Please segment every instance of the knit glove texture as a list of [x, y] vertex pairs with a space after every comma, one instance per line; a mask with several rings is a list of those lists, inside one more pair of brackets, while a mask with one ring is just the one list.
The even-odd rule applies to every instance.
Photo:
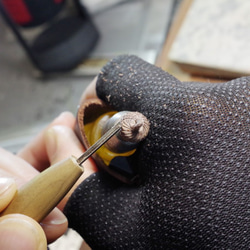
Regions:
[[249, 184], [250, 150], [250, 78], [244, 77], [223, 83], [181, 82], [166, 72], [146, 62], [135, 56], [119, 56], [108, 63], [102, 70], [98, 77], [96, 90], [99, 98], [119, 111], [125, 110], [138, 111], [145, 115], [150, 121], [150, 131], [148, 136], [140, 145], [134, 157], [133, 163], [143, 180], [139, 186], [129, 186], [101, 171], [92, 175], [79, 186], [70, 199], [65, 210], [71, 227], [78, 231], [90, 246], [94, 249], [243, 249], [249, 249], [250, 188]]

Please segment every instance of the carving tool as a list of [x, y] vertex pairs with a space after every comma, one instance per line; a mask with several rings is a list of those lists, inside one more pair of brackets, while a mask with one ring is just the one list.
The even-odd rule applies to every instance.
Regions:
[[149, 122], [145, 116], [138, 112], [125, 111], [117, 112], [113, 112], [111, 111], [100, 116], [97, 120], [92, 123], [85, 125], [85, 132], [91, 146], [100, 138], [119, 121], [122, 125], [122, 130], [109, 140], [97, 153], [108, 166], [110, 162], [114, 157], [121, 156], [128, 156], [132, 155], [135, 151], [138, 145], [141, 141], [145, 139], [149, 131]]
[[114, 135], [121, 130], [121, 122], [118, 122], [110, 129], [94, 144], [81, 156], [78, 158], [72, 156], [50, 167], [36, 176], [30, 181], [21, 187], [17, 192], [14, 198], [9, 205], [3, 212], [1, 215], [4, 215], [14, 213], [20, 213], [28, 216], [39, 222], [41, 222], [64, 197], [82, 174], [84, 170], [81, 165], [95, 152]]
[[88, 123], [85, 123], [83, 129], [89, 144], [92, 145], [107, 131], [118, 122], [121, 121], [122, 125], [121, 131], [114, 136], [99, 150], [97, 152], [94, 159], [97, 163], [97, 165], [119, 180], [128, 184], [138, 184], [140, 181], [140, 177], [136, 168], [131, 164], [131, 160], [140, 142], [145, 139], [149, 132], [150, 124], [147, 118], [142, 114], [138, 112], [124, 111], [118, 112], [110, 111], [105, 113]]

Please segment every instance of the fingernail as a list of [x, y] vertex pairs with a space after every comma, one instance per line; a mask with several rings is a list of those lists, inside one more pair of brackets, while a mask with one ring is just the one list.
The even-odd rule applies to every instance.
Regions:
[[0, 178], [0, 212], [4, 210], [9, 203], [10, 203], [14, 196], [17, 190], [16, 184], [14, 180], [15, 179], [7, 178]]
[[58, 152], [58, 149], [60, 145], [60, 135], [64, 133], [65, 129], [64, 126], [56, 125], [47, 130], [45, 136], [45, 140], [46, 148], [51, 164], [55, 163], [56, 161], [57, 156]]
[[[71, 128], [61, 125], [56, 125], [47, 130], [45, 136], [45, 142], [47, 154], [51, 164], [53, 164], [57, 162], [70, 156], [74, 152], [75, 155], [80, 152], [82, 151], [78, 149], [82, 146]], [[73, 144], [73, 149], [72, 147]]]
[[55, 129], [56, 128], [52, 127], [48, 129], [45, 134], [45, 139], [47, 151], [48, 153], [49, 151], [52, 157], [56, 152], [57, 147], [56, 134]]
[[65, 126], [57, 125], [50, 128], [46, 131], [46, 135], [45, 136], [47, 152], [49, 152], [50, 156], [51, 156], [55, 155], [58, 149], [60, 142], [60, 136], [64, 135], [66, 136], [67, 134]]
[[11, 178], [0, 178], [0, 196], [7, 192], [14, 187], [15, 187], [16, 183], [15, 185], [15, 180]]
[[10, 215], [4, 216], [0, 218], [0, 243], [1, 249], [6, 249], [11, 250], [18, 249], [23, 250], [21, 249], [30, 250], [43, 250], [47, 248], [46, 238], [42, 229], [39, 224], [34, 221], [30, 218], [26, 216], [22, 215], [14, 215]]
[[53, 213], [50, 213], [40, 224], [44, 226], [46, 225], [47, 226], [59, 225], [64, 224], [68, 222], [66, 217], [60, 210], [56, 208], [56, 209], [53, 210]]

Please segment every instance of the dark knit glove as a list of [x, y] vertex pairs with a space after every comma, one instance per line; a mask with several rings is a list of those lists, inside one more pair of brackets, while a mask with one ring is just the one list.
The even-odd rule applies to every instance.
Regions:
[[65, 210], [71, 227], [78, 231], [90, 246], [94, 249], [228, 249], [249, 249], [250, 188], [249, 184], [250, 152], [250, 78], [244, 77], [224, 83], [213, 84], [209, 83], [181, 82], [162, 70], [134, 56], [120, 56], [108, 63], [99, 75], [97, 83], [97, 93], [99, 97], [119, 111], [124, 110], [138, 111], [144, 114], [150, 121], [150, 132], [137, 151], [134, 163], [143, 180], [140, 186], [129, 186], [120, 182], [103, 171], [92, 175], [79, 186], [70, 199]]

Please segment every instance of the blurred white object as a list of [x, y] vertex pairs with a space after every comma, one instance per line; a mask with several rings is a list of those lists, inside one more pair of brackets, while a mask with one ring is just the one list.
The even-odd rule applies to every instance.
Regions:
[[[100, 3], [100, 7], [104, 8], [103, 11], [93, 12], [92, 13], [93, 20], [100, 33], [100, 40], [95, 49], [91, 55], [90, 60], [85, 61], [79, 66], [75, 72], [77, 74], [97, 74], [105, 61], [122, 54], [133, 54], [138, 56], [150, 63], [154, 64], [161, 49], [164, 43], [165, 39], [172, 16], [175, 0], [129, 0], [117, 1], [113, 0], [105, 1], [97, 0], [91, 1], [85, 0], [81, 0], [84, 5], [88, 8], [92, 8], [91, 6], [95, 1], [95, 4]], [[106, 8], [103, 7], [102, 3], [106, 3]], [[91, 2], [91, 5], [90, 5], [86, 2]], [[111, 2], [114, 6], [111, 7]]]
[[127, 0], [79, 0], [88, 10], [91, 14], [93, 14], [95, 13], [103, 10], [119, 3], [122, 2], [123, 2]]
[[49, 245], [49, 249], [52, 250], [79, 250], [81, 246], [83, 241], [82, 238], [74, 231], [75, 230], [69, 229], [66, 234], [65, 234], [62, 236], [57, 240], [53, 243]]
[[250, 55], [250, 37], [249, 33], [250, 23], [250, 1], [234, 0], [215, 0], [211, 1], [193, 0], [191, 5], [185, 17], [182, 25], [176, 37], [169, 53], [169, 57], [171, 61], [176, 63], [188, 72], [197, 74], [208, 75], [215, 77], [228, 77], [232, 78], [250, 74], [250, 63], [249, 59]]

